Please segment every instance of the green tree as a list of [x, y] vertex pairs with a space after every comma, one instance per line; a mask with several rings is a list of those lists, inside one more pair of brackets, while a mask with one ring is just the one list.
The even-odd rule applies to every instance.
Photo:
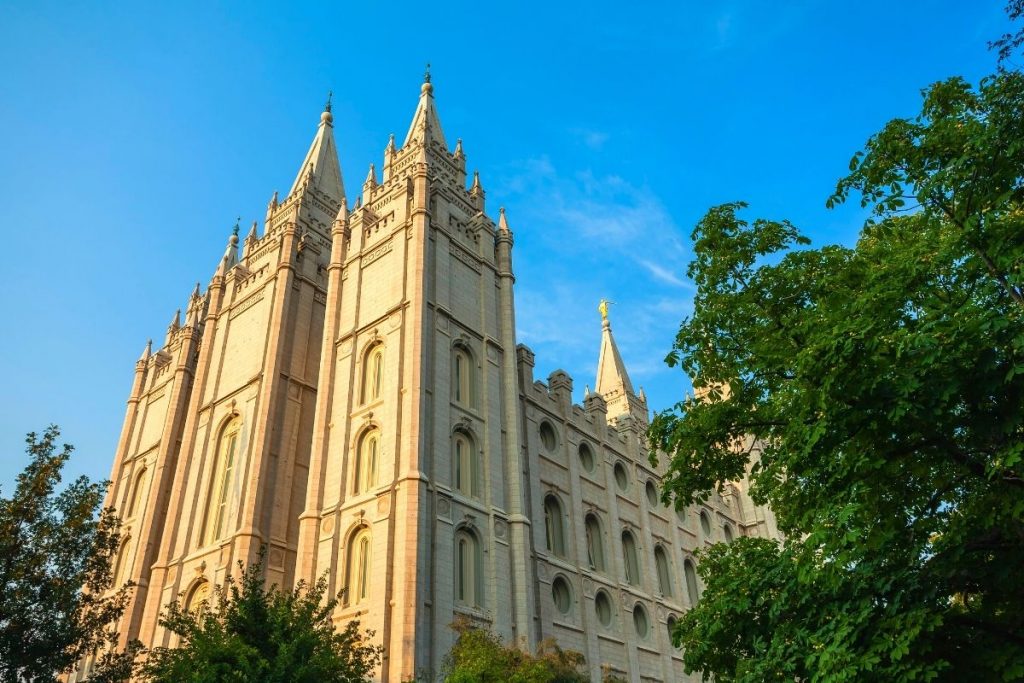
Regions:
[[180, 640], [176, 648], [153, 648], [139, 673], [142, 678], [157, 683], [210, 683], [244, 681], [255, 683], [360, 683], [368, 681], [379, 664], [382, 649], [367, 642], [372, 633], [360, 633], [358, 622], [349, 622], [345, 629], [336, 631], [332, 618], [338, 600], [326, 598], [328, 585], [323, 577], [313, 587], [300, 584], [290, 593], [264, 583], [262, 554], [260, 560], [242, 571], [239, 581], [228, 575], [223, 586], [214, 587], [212, 598], [188, 609], [177, 602], [171, 603], [159, 622]]
[[115, 651], [117, 635], [110, 627], [123, 613], [130, 588], [127, 584], [111, 594], [114, 581], [112, 562], [119, 545], [119, 521], [112, 507], [100, 511], [106, 486], [81, 476], [58, 493], [62, 470], [74, 449], [65, 443], [57, 452], [58, 427], [50, 425], [41, 436], [29, 432], [26, 441], [30, 462], [18, 478], [12, 497], [0, 497], [0, 683], [54, 682], [59, 674], [68, 672], [86, 655], [105, 651], [94, 671], [97, 680], [122, 674], [129, 669], [136, 645], [130, 646], [128, 654]]
[[447, 683], [588, 683], [589, 676], [581, 671], [585, 660], [581, 654], [561, 649], [553, 640], [549, 639], [541, 643], [535, 656], [514, 647], [503, 645], [498, 637], [486, 630], [473, 626], [468, 620], [460, 619], [451, 626], [459, 634], [456, 642], [446, 659], [444, 669], [444, 678]]
[[651, 444], [671, 454], [665, 494], [685, 504], [706, 499], [710, 490], [751, 470], [751, 494], [758, 503], [770, 504], [787, 539], [782, 543], [750, 539], [704, 552], [699, 569], [707, 587], [699, 604], [679, 621], [675, 639], [684, 646], [686, 667], [715, 675], [718, 680], [1020, 680], [1024, 671], [1024, 316], [1024, 76], [1005, 70], [973, 87], [957, 77], [925, 89], [920, 116], [888, 122], [853, 159], [830, 204], [858, 195], [873, 214], [853, 248], [830, 246], [813, 249], [789, 222], [741, 220], [742, 203], [712, 208], [694, 230], [695, 258], [688, 270], [697, 286], [694, 314], [681, 325], [669, 362], [683, 364], [699, 394], [656, 416], [649, 432]]

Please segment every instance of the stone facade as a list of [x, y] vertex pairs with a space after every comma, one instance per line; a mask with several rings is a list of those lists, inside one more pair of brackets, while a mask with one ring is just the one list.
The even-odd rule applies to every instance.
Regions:
[[[691, 557], [694, 548], [737, 535], [777, 535], [771, 512], [753, 505], [739, 481], [703, 506], [677, 512], [657, 500], [662, 468], [650, 465], [642, 440], [649, 413], [644, 395], [635, 393], [604, 314], [597, 382], [580, 407], [571, 403], [573, 380], [560, 370], [536, 382], [532, 351], [516, 342], [512, 257], [513, 237], [503, 210], [489, 218], [479, 175], [468, 181], [461, 141], [449, 152], [427, 77], [410, 128], [399, 148], [392, 137], [385, 150], [380, 177], [372, 164], [358, 196], [349, 204], [337, 158], [329, 104], [287, 198], [270, 200], [262, 236], [255, 223], [240, 247], [237, 227], [205, 293], [196, 285], [182, 321], [176, 314], [160, 351], [148, 346], [137, 364], [107, 501], [123, 512], [127, 539], [117, 559], [117, 577], [139, 584], [119, 629], [123, 639], [138, 638], [148, 645], [174, 644], [157, 619], [162, 606], [174, 599], [195, 604], [240, 561], [249, 562], [267, 545], [267, 581], [288, 587], [326, 574], [332, 592], [342, 594], [337, 622], [358, 619], [386, 649], [379, 679], [396, 683], [414, 676], [435, 677], [455, 637], [450, 622], [464, 616], [529, 649], [548, 636], [585, 655], [595, 681], [605, 668], [635, 681], [683, 680], [681, 658], [668, 641], [667, 626], [700, 595]], [[72, 679], [87, 678], [88, 662]]]

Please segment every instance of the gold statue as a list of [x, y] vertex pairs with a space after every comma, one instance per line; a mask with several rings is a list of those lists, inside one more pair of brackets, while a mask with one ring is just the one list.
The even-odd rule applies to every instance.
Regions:
[[602, 298], [599, 303], [598, 310], [601, 315], [603, 321], [608, 321], [608, 306], [614, 303]]

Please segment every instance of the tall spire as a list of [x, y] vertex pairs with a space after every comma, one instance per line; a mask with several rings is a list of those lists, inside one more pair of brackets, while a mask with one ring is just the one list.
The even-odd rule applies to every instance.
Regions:
[[421, 90], [420, 98], [409, 129], [403, 144], [403, 149], [413, 142], [427, 143], [431, 141], [438, 141], [447, 151], [447, 145], [445, 141], [433, 97], [433, 89], [428, 64]]
[[345, 195], [336, 145], [333, 136], [333, 115], [331, 111], [331, 94], [328, 99], [321, 117], [317, 132], [306, 156], [299, 168], [296, 178], [289, 192], [289, 197], [298, 191], [309, 177], [309, 185], [339, 203]]
[[608, 418], [629, 414], [646, 425], [648, 417], [645, 403], [636, 395], [613, 336], [608, 315], [608, 307], [612, 302], [602, 299], [598, 307], [602, 320], [602, 339], [595, 387], [595, 391], [604, 398], [608, 406]]

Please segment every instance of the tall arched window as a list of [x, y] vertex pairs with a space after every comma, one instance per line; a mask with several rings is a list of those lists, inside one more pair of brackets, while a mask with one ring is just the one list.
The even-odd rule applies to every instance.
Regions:
[[479, 457], [474, 443], [467, 433], [456, 432], [453, 441], [454, 482], [456, 490], [469, 497], [477, 497], [479, 493]]
[[628, 531], [623, 531], [622, 536], [622, 543], [624, 560], [625, 576], [627, 583], [634, 585], [640, 585], [640, 573], [639, 562], [635, 539], [632, 533]]
[[364, 493], [377, 485], [377, 474], [380, 456], [380, 432], [376, 429], [372, 429], [364, 434], [359, 442], [357, 453], [354, 476], [355, 484], [354, 493]]
[[380, 398], [383, 382], [384, 368], [384, 347], [382, 343], [375, 343], [365, 354], [364, 359], [360, 402], [365, 403]]
[[603, 540], [601, 526], [597, 517], [593, 514], [587, 514], [585, 521], [585, 530], [589, 564], [592, 569], [603, 572], [606, 571], [606, 564], [603, 546]]
[[369, 596], [369, 590], [371, 575], [371, 535], [368, 527], [362, 527], [352, 537], [349, 543], [346, 591], [345, 599], [347, 604], [354, 605], [365, 601]]
[[662, 546], [657, 544], [654, 552], [659, 588], [662, 595], [670, 597], [673, 595], [671, 575], [668, 558]]
[[130, 539], [126, 538], [121, 544], [118, 550], [115, 561], [112, 574], [113, 582], [113, 587], [116, 591], [124, 582], [122, 576], [126, 569], [128, 550]]
[[562, 506], [554, 495], [549, 494], [544, 501], [546, 544], [547, 550], [560, 557], [566, 556]]
[[691, 560], [687, 559], [684, 562], [684, 573], [688, 597], [692, 606], [697, 604], [699, 597], [698, 583], [695, 568]]
[[454, 352], [453, 367], [454, 402], [467, 406], [475, 405], [474, 386], [474, 378], [472, 358], [468, 351], [462, 347], [456, 347]]
[[461, 529], [455, 535], [455, 596], [458, 603], [469, 606], [476, 607], [482, 606], [483, 585], [482, 580], [482, 561], [479, 543], [475, 535], [466, 529]]
[[211, 482], [205, 524], [204, 542], [208, 544], [220, 540], [229, 527], [228, 510], [230, 493], [233, 486], [241, 424], [241, 418], [237, 415], [223, 427], [217, 443], [214, 466], [211, 470], [213, 474]]
[[140, 506], [140, 502], [143, 490], [144, 478], [146, 474], [146, 468], [142, 468], [142, 470], [135, 476], [132, 490], [129, 499], [126, 517], [130, 517], [138, 513]]
[[211, 596], [211, 585], [208, 581], [204, 580], [194, 586], [185, 602], [185, 610], [194, 614], [199, 612], [207, 607]]

